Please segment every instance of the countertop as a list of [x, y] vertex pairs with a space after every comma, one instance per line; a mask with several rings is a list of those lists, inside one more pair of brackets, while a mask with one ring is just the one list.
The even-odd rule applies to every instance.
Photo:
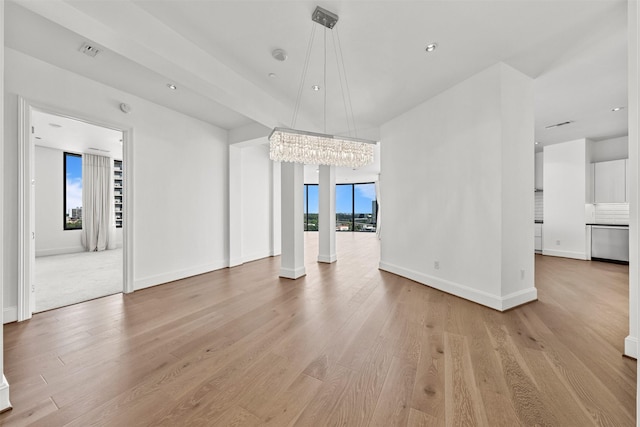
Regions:
[[627, 224], [623, 224], [597, 223], [586, 223], [586, 225], [596, 226], [611, 227], [629, 227], [629, 225]]

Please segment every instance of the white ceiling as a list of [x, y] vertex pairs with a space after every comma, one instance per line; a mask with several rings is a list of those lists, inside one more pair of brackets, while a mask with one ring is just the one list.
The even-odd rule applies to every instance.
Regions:
[[80, 154], [85, 153], [111, 157], [117, 159], [122, 159], [122, 132], [70, 118], [34, 110], [31, 117], [31, 122], [34, 129], [34, 144], [40, 146]]
[[[327, 131], [340, 134], [348, 130], [333, 54], [332, 35], [337, 32], [341, 41], [355, 120], [361, 135], [500, 60], [535, 79], [536, 140], [546, 144], [587, 137], [598, 140], [627, 134], [627, 111], [611, 113], [613, 106], [627, 106], [626, 52], [626, 0], [488, 1], [215, 1], [71, 1], [51, 0], [6, 2], [6, 45], [131, 93], [231, 130], [256, 122], [269, 127], [290, 124], [312, 25], [311, 14], [317, 4], [341, 16], [334, 32], [328, 31]], [[297, 127], [322, 129], [323, 92], [313, 92], [310, 85], [322, 83], [322, 26], [317, 28]], [[83, 41], [93, 41], [105, 51], [92, 60], [77, 51]], [[278, 62], [271, 57], [272, 49], [283, 48], [290, 54], [286, 62]], [[570, 120], [572, 125], [545, 131], [544, 126]], [[424, 52], [425, 45], [437, 41], [438, 49], [430, 55]], [[165, 84], [169, 81], [178, 84], [178, 91], [168, 91]]]

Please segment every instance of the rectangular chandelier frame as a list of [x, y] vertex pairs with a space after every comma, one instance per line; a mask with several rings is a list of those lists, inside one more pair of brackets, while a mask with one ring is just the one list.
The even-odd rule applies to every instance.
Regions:
[[374, 146], [378, 141], [318, 133], [287, 128], [275, 127], [269, 136], [270, 146], [270, 159], [276, 161], [292, 162], [308, 164], [343, 166], [357, 168], [373, 163], [374, 157]]

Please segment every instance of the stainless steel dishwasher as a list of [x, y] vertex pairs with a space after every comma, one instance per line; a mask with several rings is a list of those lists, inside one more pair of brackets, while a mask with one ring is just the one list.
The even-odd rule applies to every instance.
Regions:
[[591, 258], [596, 259], [609, 260], [623, 262], [629, 262], [629, 231], [628, 227], [612, 226], [601, 226], [593, 225], [591, 228]]

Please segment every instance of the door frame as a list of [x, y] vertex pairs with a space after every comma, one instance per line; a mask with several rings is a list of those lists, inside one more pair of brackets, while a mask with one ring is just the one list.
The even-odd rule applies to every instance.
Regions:
[[19, 148], [18, 181], [18, 293], [17, 318], [18, 322], [31, 318], [35, 307], [33, 271], [35, 260], [35, 207], [34, 188], [35, 180], [34, 176], [35, 154], [31, 117], [34, 110], [56, 115], [123, 132], [123, 186], [128, 190], [123, 193], [123, 202], [126, 207], [123, 213], [123, 293], [133, 293], [133, 231], [131, 226], [133, 215], [133, 130], [127, 127], [112, 124], [57, 107], [41, 104], [18, 96], [18, 144]]

